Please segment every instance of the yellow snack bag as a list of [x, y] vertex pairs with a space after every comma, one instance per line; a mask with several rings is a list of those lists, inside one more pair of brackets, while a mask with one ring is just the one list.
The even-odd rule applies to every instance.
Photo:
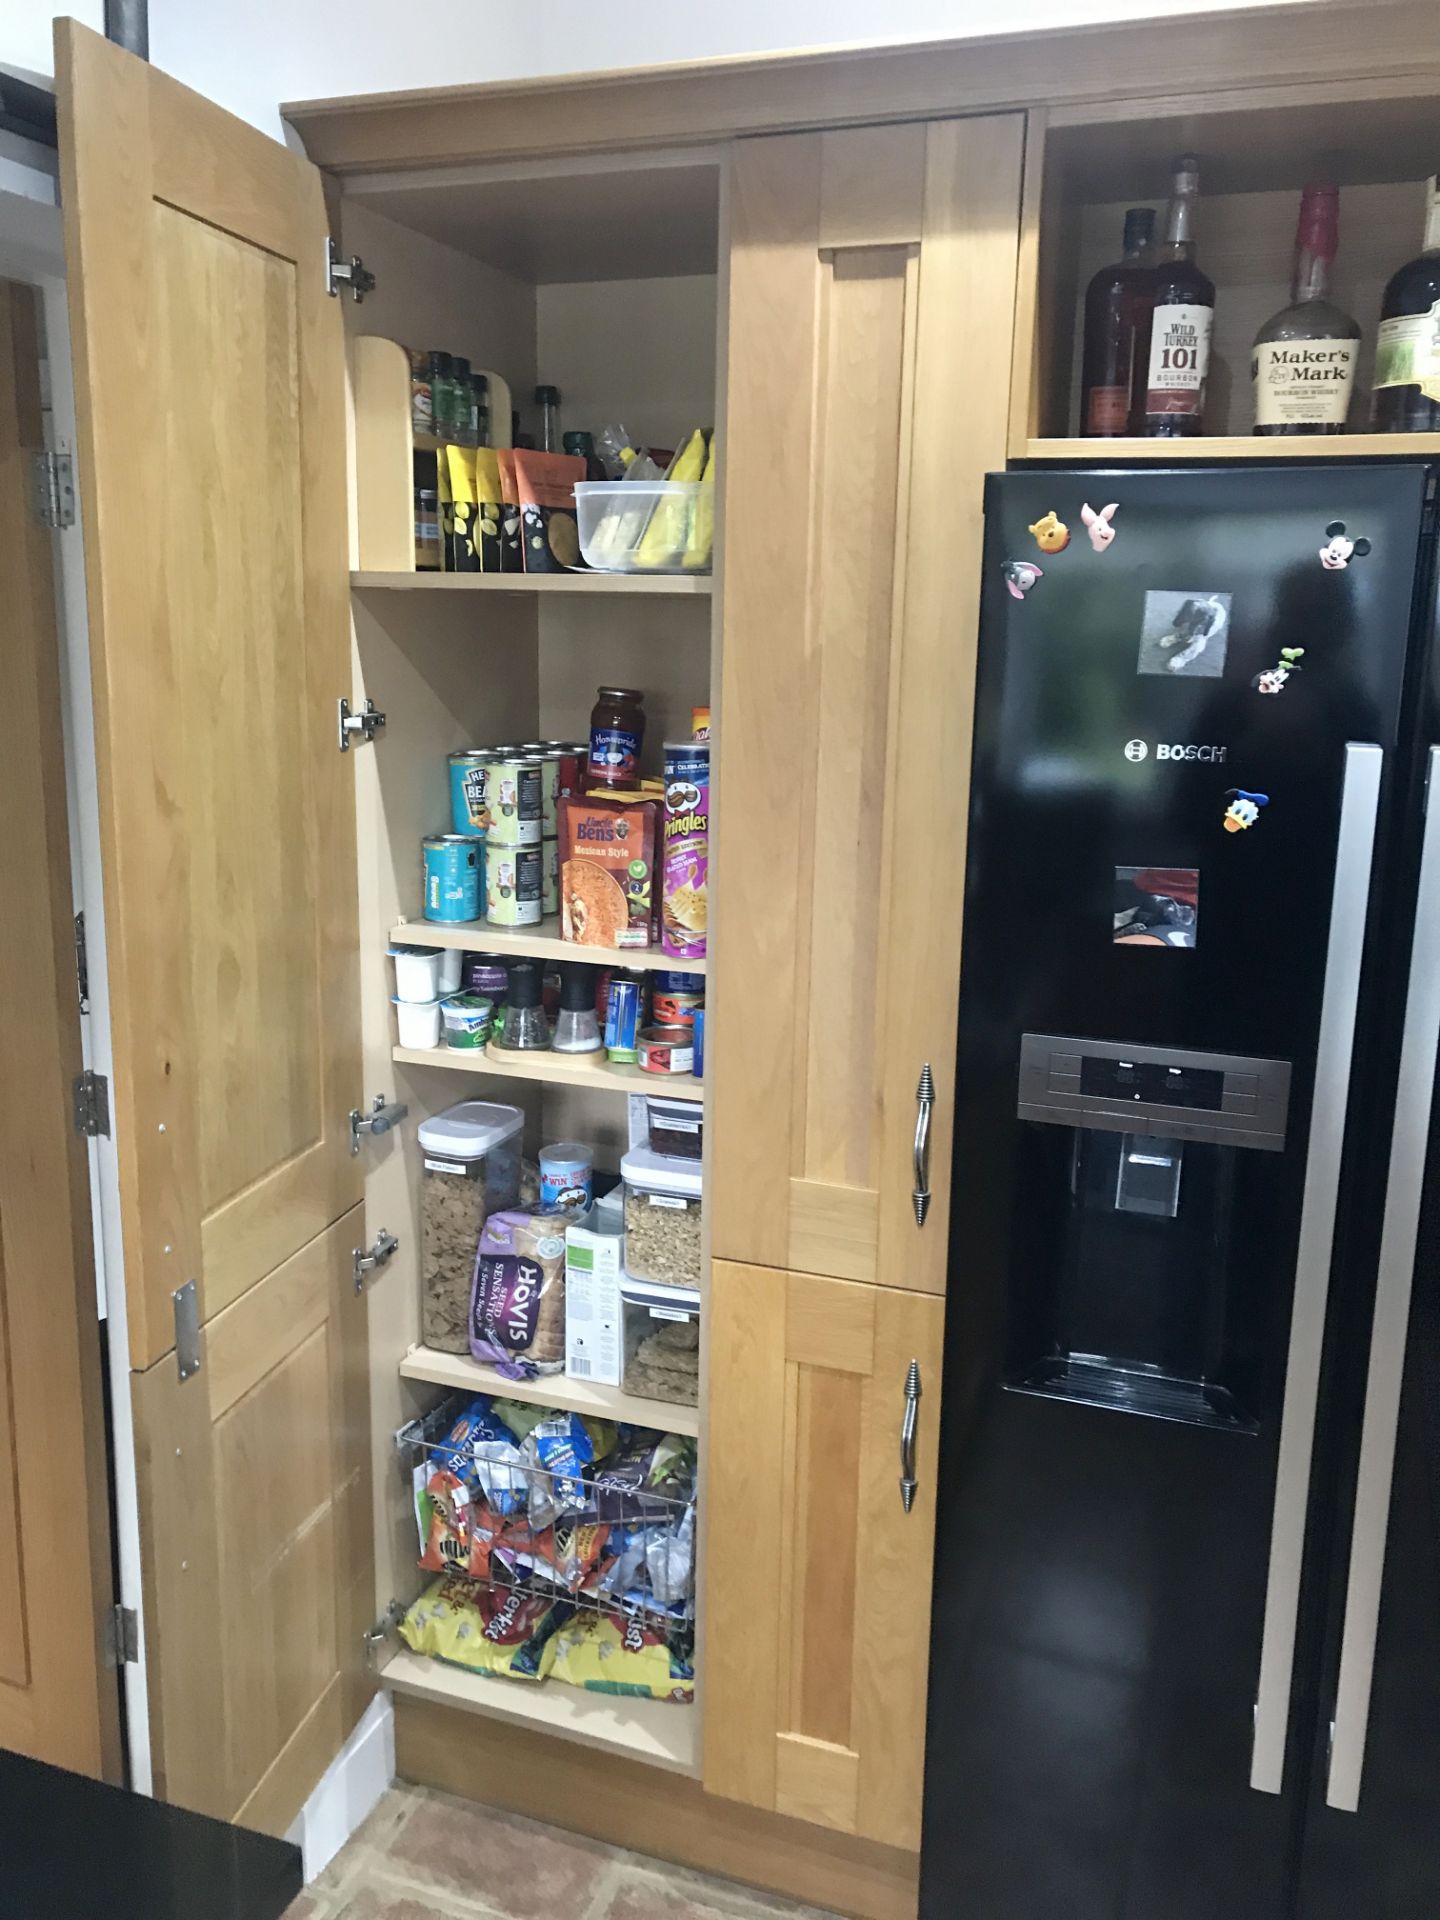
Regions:
[[500, 545], [501, 533], [500, 523], [502, 498], [499, 461], [495, 449], [487, 447], [473, 449], [476, 504], [474, 542], [481, 572], [498, 572], [502, 570]]
[[608, 1694], [646, 1697], [690, 1704], [694, 1698], [693, 1665], [674, 1650], [648, 1620], [621, 1615], [577, 1615], [554, 1636], [552, 1659], [553, 1677], [584, 1690]]
[[476, 449], [448, 443], [442, 450], [441, 465], [445, 468], [448, 479], [451, 504], [446, 541], [446, 570], [464, 572], [480, 570], [481, 564], [474, 538], [476, 510]]
[[400, 1634], [412, 1650], [478, 1674], [535, 1682], [545, 1678], [555, 1662], [555, 1631], [570, 1609], [552, 1596], [510, 1588], [479, 1586], [462, 1578], [447, 1575], [436, 1582], [411, 1606], [400, 1625]]

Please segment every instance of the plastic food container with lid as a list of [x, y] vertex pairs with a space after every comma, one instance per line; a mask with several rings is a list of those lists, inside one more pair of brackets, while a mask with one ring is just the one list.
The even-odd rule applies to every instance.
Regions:
[[619, 482], [579, 482], [574, 486], [580, 552], [590, 568], [615, 572], [710, 573], [710, 553], [694, 537], [703, 517], [702, 502], [708, 494], [713, 501], [714, 482], [623, 481]]
[[661, 1154], [647, 1148], [633, 1148], [622, 1157], [621, 1168], [625, 1192], [626, 1272], [636, 1279], [671, 1286], [693, 1288], [701, 1286], [703, 1218], [701, 1169], [694, 1162]]
[[422, 1151], [421, 1195], [422, 1239], [422, 1337], [426, 1345], [450, 1353], [468, 1353], [469, 1300], [480, 1237], [487, 1215], [515, 1206], [519, 1198], [523, 1115], [516, 1106], [472, 1100], [459, 1103], [419, 1125], [417, 1137]]

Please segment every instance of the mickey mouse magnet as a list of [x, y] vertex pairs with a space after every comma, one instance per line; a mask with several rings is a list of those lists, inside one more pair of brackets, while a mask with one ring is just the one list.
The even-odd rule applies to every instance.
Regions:
[[1320, 564], [1327, 570], [1342, 570], [1347, 568], [1352, 558], [1363, 558], [1371, 552], [1371, 542], [1365, 537], [1354, 538], [1349, 535], [1344, 520], [1334, 520], [1325, 528], [1325, 543], [1319, 551]]

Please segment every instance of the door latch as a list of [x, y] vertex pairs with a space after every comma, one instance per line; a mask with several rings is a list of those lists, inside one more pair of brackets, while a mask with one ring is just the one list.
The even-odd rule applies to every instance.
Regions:
[[349, 1121], [352, 1156], [359, 1154], [362, 1133], [378, 1137], [387, 1133], [408, 1115], [408, 1104], [389, 1101], [384, 1094], [375, 1096], [370, 1113], [364, 1115], [359, 1108], [350, 1110]]
[[399, 1239], [381, 1227], [373, 1244], [367, 1249], [353, 1248], [353, 1273], [355, 1290], [358, 1295], [365, 1290], [367, 1276], [386, 1265], [399, 1246]]
[[352, 736], [358, 736], [361, 743], [373, 743], [379, 730], [386, 725], [386, 714], [375, 707], [373, 700], [367, 699], [362, 711], [354, 713], [347, 698], [342, 696], [338, 701], [339, 719], [338, 735], [340, 752], [347, 753], [350, 749]]
[[374, 273], [368, 270], [359, 256], [352, 256], [347, 260], [340, 258], [333, 237], [327, 237], [326, 285], [328, 293], [333, 297], [338, 297], [342, 286], [348, 287], [352, 298], [358, 305], [366, 294], [374, 291], [377, 283]]

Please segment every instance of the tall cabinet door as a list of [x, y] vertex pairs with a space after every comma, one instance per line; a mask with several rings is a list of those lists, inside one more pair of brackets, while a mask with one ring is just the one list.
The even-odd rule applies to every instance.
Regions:
[[709, 1316], [707, 1538], [705, 1614], [704, 1785], [714, 1793], [906, 1849], [919, 1846], [943, 1308], [935, 1296], [716, 1262]]
[[326, 223], [319, 173], [286, 149], [93, 34], [63, 20], [56, 26], [64, 198], [74, 332], [113, 1057], [113, 1102], [145, 1559], [144, 1641], [156, 1783], [168, 1799], [214, 1814], [283, 1828], [343, 1740], [365, 1697], [361, 1635], [374, 1603], [366, 1421], [365, 1304], [349, 1281], [350, 1248], [362, 1242], [361, 1183], [346, 1120], [360, 1093], [354, 798], [349, 759], [337, 752], [336, 699], [349, 691], [341, 315], [325, 287]]
[[714, 1253], [726, 1259], [938, 1293], [944, 1291], [955, 1036], [984, 471], [1004, 464], [1023, 151], [1023, 118], [1010, 115], [740, 142], [732, 177], [722, 687], [717, 729], [717, 931], [709, 988], [714, 1023], [712, 1223]]

